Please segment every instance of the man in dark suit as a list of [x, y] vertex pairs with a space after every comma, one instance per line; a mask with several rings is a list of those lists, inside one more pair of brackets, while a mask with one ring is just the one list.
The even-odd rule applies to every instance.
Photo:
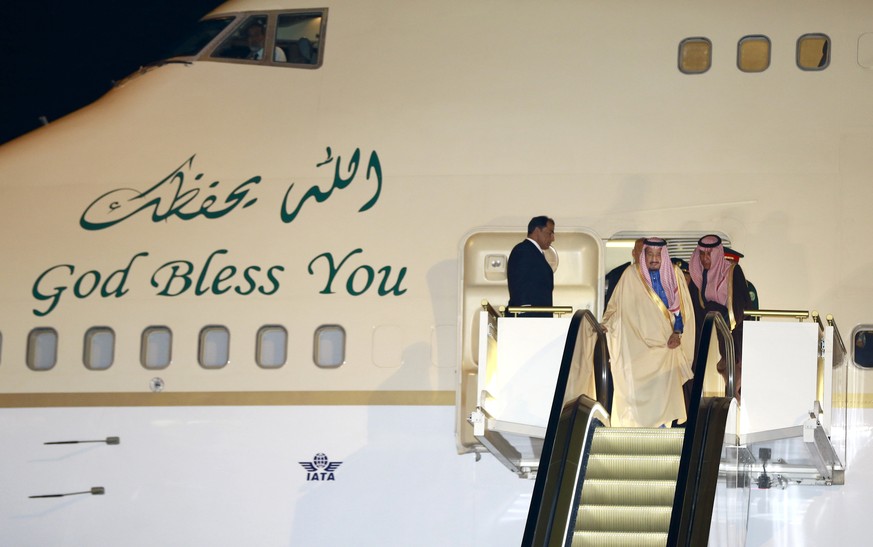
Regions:
[[[507, 267], [507, 275], [510, 298], [509, 307], [522, 306], [552, 307], [553, 303], [552, 296], [554, 284], [553, 270], [544, 256], [544, 250], [548, 249], [554, 240], [554, 220], [545, 216], [536, 216], [528, 223], [527, 239], [516, 245], [509, 256]], [[551, 317], [552, 313], [525, 313], [524, 317]]]

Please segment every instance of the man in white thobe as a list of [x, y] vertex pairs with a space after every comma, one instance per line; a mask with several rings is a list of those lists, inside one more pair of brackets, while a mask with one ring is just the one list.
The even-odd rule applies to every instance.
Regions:
[[674, 421], [681, 425], [687, 418], [682, 385], [693, 377], [692, 368], [695, 340], [695, 324], [689, 290], [683, 274], [671, 263], [665, 240], [657, 238], [646, 238], [639, 261], [626, 269], [619, 281], [603, 316], [602, 323], [606, 330], [614, 385], [614, 392], [611, 419], [612, 426], [627, 427], [669, 427]]

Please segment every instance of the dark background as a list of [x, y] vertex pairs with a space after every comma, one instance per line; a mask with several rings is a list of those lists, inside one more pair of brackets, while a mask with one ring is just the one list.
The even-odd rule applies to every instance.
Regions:
[[40, 126], [39, 116], [44, 116], [51, 121], [94, 101], [110, 89], [113, 81], [120, 80], [144, 65], [162, 58], [196, 23], [200, 18], [222, 3], [222, 0], [90, 0], [86, 2], [51, 0], [16, 0], [7, 4], [3, 11], [3, 24], [0, 33], [0, 144]]

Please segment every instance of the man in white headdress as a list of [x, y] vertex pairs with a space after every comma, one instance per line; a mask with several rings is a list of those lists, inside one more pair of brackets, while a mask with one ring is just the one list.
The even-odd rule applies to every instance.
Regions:
[[611, 422], [613, 426], [630, 427], [669, 427], [673, 422], [684, 423], [687, 419], [682, 385], [693, 377], [692, 366], [695, 340], [695, 324], [689, 291], [683, 274], [671, 262], [665, 240], [658, 238], [646, 238], [638, 264], [626, 269], [615, 288], [602, 320], [607, 334], [614, 388]]

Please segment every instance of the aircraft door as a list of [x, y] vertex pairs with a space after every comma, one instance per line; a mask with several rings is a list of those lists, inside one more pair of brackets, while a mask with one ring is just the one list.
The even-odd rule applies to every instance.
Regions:
[[[487, 300], [495, 309], [507, 305], [509, 298], [506, 275], [508, 258], [512, 248], [526, 237], [525, 230], [496, 229], [492, 228], [472, 231], [462, 242], [459, 259], [460, 267], [460, 357], [459, 380], [456, 402], [456, 435], [459, 453], [485, 450], [473, 435], [473, 430], [467, 419], [477, 406], [479, 318], [483, 300]], [[574, 310], [589, 309], [597, 315], [602, 296], [602, 241], [591, 230], [584, 228], [563, 228], [559, 226], [551, 249], [545, 252], [547, 259], [554, 270], [554, 283], [553, 300], [554, 306], [569, 306]]]

